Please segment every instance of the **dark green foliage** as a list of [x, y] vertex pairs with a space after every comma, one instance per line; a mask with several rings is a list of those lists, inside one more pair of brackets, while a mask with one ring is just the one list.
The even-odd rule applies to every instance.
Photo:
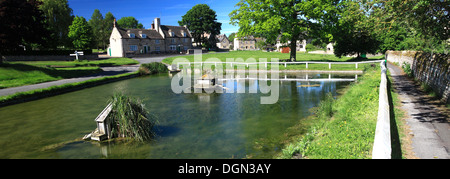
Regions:
[[215, 11], [211, 9], [208, 5], [204, 4], [198, 4], [191, 8], [183, 17], [182, 15], [182, 20], [178, 22], [180, 26], [186, 25], [194, 39], [197, 44], [198, 45], [207, 43], [208, 39], [203, 38], [202, 35], [205, 33], [211, 34], [213, 36], [220, 34], [221, 27], [221, 23], [217, 22], [217, 16]]
[[73, 10], [69, 7], [68, 0], [42, 0], [43, 4], [38, 8], [43, 11], [44, 16], [48, 31], [50, 36], [43, 45], [43, 46], [47, 48], [54, 49], [58, 47], [62, 47], [67, 48], [73, 46], [68, 36], [69, 27], [72, 23], [74, 17], [73, 14]]
[[112, 111], [108, 117], [110, 122], [111, 129], [113, 137], [131, 138], [135, 139], [139, 141], [148, 141], [155, 135], [152, 131], [153, 127], [156, 122], [156, 117], [150, 114], [145, 107], [142, 101], [124, 95], [120, 93], [116, 93], [110, 101], [112, 104]]
[[139, 23], [137, 19], [133, 17], [129, 16], [131, 17], [123, 17], [117, 21], [118, 26], [122, 28], [129, 29], [142, 29], [144, 28], [143, 24]]
[[[28, 49], [30, 49], [28, 45], [35, 44], [35, 43], [39, 44], [43, 43], [48, 36], [49, 33], [45, 27], [44, 21], [44, 17], [42, 11], [38, 8], [42, 3], [36, 0], [0, 0], [0, 51], [18, 51], [23, 50], [23, 46], [18, 45], [23, 45], [28, 46]], [[1, 57], [0, 60], [1, 63]]]
[[146, 75], [160, 73], [168, 72], [168, 70], [166, 66], [162, 63], [157, 62], [154, 62], [146, 64], [141, 64], [141, 67], [139, 69], [139, 73], [142, 75]]

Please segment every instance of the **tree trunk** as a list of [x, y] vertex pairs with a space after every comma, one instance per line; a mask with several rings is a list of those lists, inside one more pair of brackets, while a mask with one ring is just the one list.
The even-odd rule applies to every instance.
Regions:
[[294, 34], [292, 38], [291, 37], [290, 50], [290, 61], [296, 61], [296, 48], [297, 38]]

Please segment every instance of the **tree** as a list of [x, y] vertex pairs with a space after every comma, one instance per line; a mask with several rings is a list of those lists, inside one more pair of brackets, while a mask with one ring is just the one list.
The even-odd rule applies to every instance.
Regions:
[[47, 37], [48, 39], [48, 32], [45, 27], [43, 14], [39, 7], [41, 4], [41, 2], [36, 0], [0, 0], [0, 51], [14, 51], [23, 50], [23, 47], [18, 46], [21, 45], [42, 44]]
[[352, 55], [356, 54], [359, 58], [363, 54], [368, 54], [366, 53], [375, 54], [379, 47], [380, 43], [376, 37], [376, 23], [377, 19], [374, 17], [373, 12], [374, 7], [376, 7], [374, 2], [367, 2], [363, 0], [357, 0], [355, 1], [349, 0], [347, 1], [342, 1], [340, 4], [339, 12], [337, 13], [340, 18], [336, 21], [336, 29], [335, 27], [332, 33], [333, 39], [335, 43], [334, 47], [334, 51], [335, 55], [339, 57], [347, 55]]
[[143, 24], [139, 23], [135, 18], [130, 16], [131, 17], [123, 17], [117, 21], [118, 26], [122, 28], [129, 29], [142, 29], [144, 28]]
[[103, 21], [104, 28], [104, 32], [100, 35], [102, 35], [102, 40], [104, 45], [104, 49], [106, 49], [106, 45], [109, 43], [109, 39], [111, 35], [114, 26], [113, 23], [115, 18], [111, 12], [107, 12], [109, 13], [106, 13]]
[[88, 22], [92, 29], [94, 38], [95, 47], [97, 48], [100, 46], [104, 46], [103, 35], [105, 28], [103, 16], [98, 9], [95, 9], [93, 14], [91, 18]]
[[91, 26], [88, 23], [84, 17], [82, 17], [76, 16], [73, 21], [71, 26], [69, 26], [69, 30], [68, 37], [71, 39], [74, 46], [77, 49], [83, 50], [84, 49], [88, 49], [92, 48], [94, 40], [92, 34], [93, 34]]
[[302, 40], [306, 39], [309, 33], [314, 26], [312, 21], [306, 10], [312, 2], [308, 1], [292, 0], [286, 0], [282, 1], [274, 0], [242, 0], [236, 5], [239, 9], [232, 11], [229, 16], [230, 16], [232, 25], [239, 25], [239, 31], [237, 34], [238, 37], [242, 37], [251, 35], [265, 38], [270, 43], [275, 43], [279, 35], [282, 43], [290, 42], [289, 46], [291, 50], [290, 57], [291, 62], [296, 60], [296, 46], [297, 40]]
[[40, 0], [44, 3], [40, 7], [44, 14], [45, 18], [45, 23], [47, 24], [47, 28], [50, 32], [50, 37], [46, 42], [45, 46], [49, 48], [55, 48], [59, 46], [65, 46], [63, 47], [71, 46], [71, 42], [68, 38], [68, 28], [71, 24], [73, 19], [73, 11], [68, 4], [68, 0]]
[[214, 37], [220, 33], [222, 23], [217, 22], [217, 16], [215, 11], [211, 9], [208, 5], [204, 4], [198, 4], [193, 7], [183, 16], [181, 21], [178, 21], [179, 25], [182, 26], [186, 25], [189, 30], [190, 30], [193, 37], [198, 46], [201, 44], [207, 43], [207, 39], [203, 39], [203, 34], [207, 33]]

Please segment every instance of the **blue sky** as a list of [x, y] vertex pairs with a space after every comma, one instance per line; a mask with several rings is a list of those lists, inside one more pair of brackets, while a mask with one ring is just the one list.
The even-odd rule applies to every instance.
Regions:
[[73, 15], [84, 16], [88, 21], [91, 17], [95, 9], [99, 9], [103, 16], [110, 11], [118, 20], [122, 17], [130, 16], [134, 17], [147, 28], [150, 28], [154, 18], [161, 17], [161, 25], [178, 25], [178, 21], [181, 21], [181, 16], [185, 15], [187, 11], [197, 4], [207, 4], [216, 12], [218, 21], [222, 23], [222, 28], [221, 33], [229, 35], [230, 33], [238, 31], [238, 27], [229, 24], [229, 18], [228, 14], [236, 8], [234, 6], [240, 1], [238, 0], [69, 0], [69, 5], [73, 10]]

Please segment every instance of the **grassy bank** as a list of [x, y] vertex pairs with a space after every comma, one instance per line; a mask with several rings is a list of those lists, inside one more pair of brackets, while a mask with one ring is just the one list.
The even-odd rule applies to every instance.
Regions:
[[[366, 73], [359, 79], [357, 83], [351, 85], [344, 94], [336, 99], [330, 96], [320, 104], [316, 110], [312, 120], [313, 121], [308, 131], [304, 134], [292, 137], [292, 141], [283, 150], [279, 158], [301, 158], [320, 159], [324, 158], [331, 159], [364, 159], [371, 158], [371, 152], [373, 145], [374, 136], [378, 112], [378, 100], [380, 80], [380, 72], [379, 68], [371, 68], [366, 70]], [[399, 132], [395, 132], [403, 122], [395, 122], [400, 119], [401, 112], [391, 105], [392, 109], [391, 111], [393, 120], [392, 125], [394, 130], [393, 135], [394, 152], [395, 158], [401, 158], [401, 152]], [[393, 104], [398, 104], [397, 95], [391, 92], [391, 96], [394, 102]]]
[[65, 79], [86, 76], [102, 72], [101, 66], [115, 66], [137, 64], [138, 62], [132, 59], [126, 58], [112, 58], [112, 59], [92, 61], [83, 61], [79, 62], [69, 61], [31, 61], [9, 62], [5, 63], [0, 66], [0, 89], [34, 84]]
[[62, 85], [54, 86], [47, 88], [34, 90], [23, 92], [16, 93], [12, 95], [4, 96], [0, 96], [0, 106], [4, 106], [19, 103], [43, 98], [60, 94], [77, 90], [102, 84], [132, 77], [138, 75], [138, 72], [132, 72], [134, 73], [129, 73], [106, 77], [88, 80], [86, 81], [66, 84]]

